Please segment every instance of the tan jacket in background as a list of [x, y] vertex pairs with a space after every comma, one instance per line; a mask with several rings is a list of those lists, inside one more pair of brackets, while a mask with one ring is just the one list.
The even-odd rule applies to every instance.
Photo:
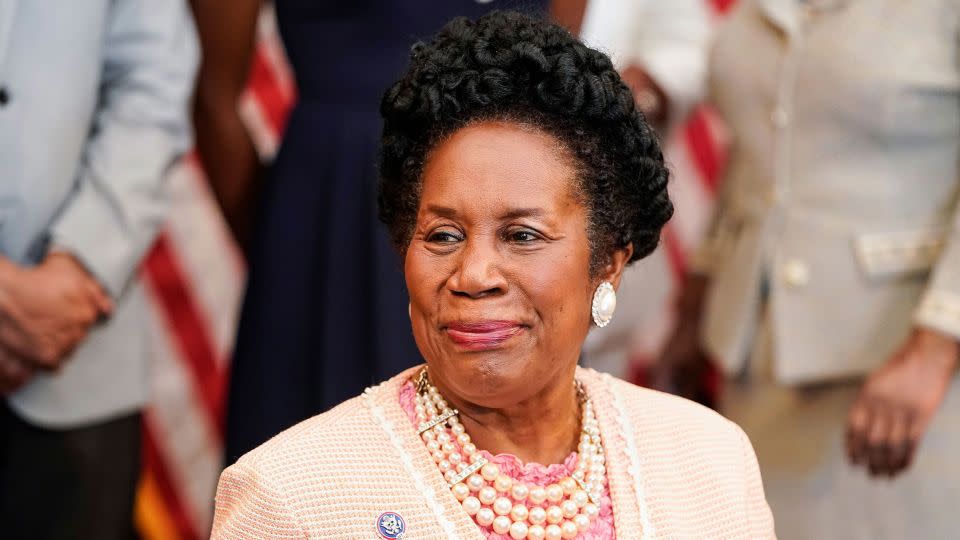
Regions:
[[960, 20], [960, 4], [955, 0], [833, 0], [803, 3], [796, 0], [743, 0], [721, 31], [712, 54], [711, 96], [730, 130], [733, 142], [712, 237], [701, 256], [699, 267], [712, 276], [703, 335], [708, 348], [731, 374], [742, 369], [758, 326], [766, 281], [775, 377], [783, 383], [815, 382], [864, 374], [887, 359], [916, 323], [960, 337], [960, 239], [957, 235], [956, 211], [960, 138], [960, 74], [957, 61]]

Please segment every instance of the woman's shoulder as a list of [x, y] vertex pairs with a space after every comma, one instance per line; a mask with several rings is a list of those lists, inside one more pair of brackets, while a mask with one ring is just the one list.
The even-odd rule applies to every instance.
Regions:
[[241, 457], [237, 462], [248, 468], [261, 469], [270, 469], [292, 467], [298, 468], [325, 455], [330, 455], [349, 449], [352, 441], [363, 440], [368, 431], [377, 430], [377, 424], [369, 419], [370, 415], [362, 396], [357, 396], [342, 403], [326, 412], [311, 417], [283, 431]]
[[664, 434], [663, 441], [672, 445], [685, 441], [714, 445], [726, 443], [737, 448], [742, 447], [744, 436], [739, 427], [715, 411], [690, 400], [662, 392], [638, 386], [612, 376], [586, 369], [581, 371], [596, 384], [600, 383], [606, 391], [602, 393], [607, 405], [622, 421], [627, 423], [649, 443], [652, 434]]

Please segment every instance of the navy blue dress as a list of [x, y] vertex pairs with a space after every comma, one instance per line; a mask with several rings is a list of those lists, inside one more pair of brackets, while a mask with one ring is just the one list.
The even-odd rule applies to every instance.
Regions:
[[228, 463], [288, 427], [361, 392], [364, 388], [421, 361], [411, 334], [401, 263], [376, 215], [376, 158], [382, 124], [377, 111], [382, 93], [406, 68], [411, 43], [429, 37], [456, 15], [475, 17], [494, 9], [517, 9], [545, 14], [548, 0], [531, 1], [423, 0], [352, 0], [341, 2], [314, 0], [276, 0], [279, 29], [296, 76], [300, 100], [293, 110], [260, 207], [251, 253], [249, 280], [236, 343], [227, 411], [226, 454]]

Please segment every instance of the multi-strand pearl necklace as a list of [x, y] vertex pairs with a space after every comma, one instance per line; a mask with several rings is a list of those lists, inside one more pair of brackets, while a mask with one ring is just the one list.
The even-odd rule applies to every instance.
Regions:
[[460, 422], [457, 410], [451, 409], [435, 387], [428, 382], [425, 368], [417, 377], [416, 413], [422, 440], [465, 511], [481, 526], [490, 526], [497, 534], [509, 534], [513, 539], [554, 540], [575, 538], [578, 533], [587, 530], [599, 513], [599, 503], [606, 481], [605, 456], [594, 411], [579, 382], [576, 383], [582, 411], [581, 435], [575, 472], [557, 483], [545, 487], [516, 482], [483, 457]]

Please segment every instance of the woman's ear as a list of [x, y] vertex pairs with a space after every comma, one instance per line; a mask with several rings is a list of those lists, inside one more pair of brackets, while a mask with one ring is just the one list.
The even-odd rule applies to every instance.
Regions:
[[633, 253], [633, 245], [631, 243], [623, 248], [615, 250], [611, 255], [608, 262], [604, 267], [601, 273], [600, 280], [609, 282], [613, 285], [614, 289], [618, 289], [623, 272]]

